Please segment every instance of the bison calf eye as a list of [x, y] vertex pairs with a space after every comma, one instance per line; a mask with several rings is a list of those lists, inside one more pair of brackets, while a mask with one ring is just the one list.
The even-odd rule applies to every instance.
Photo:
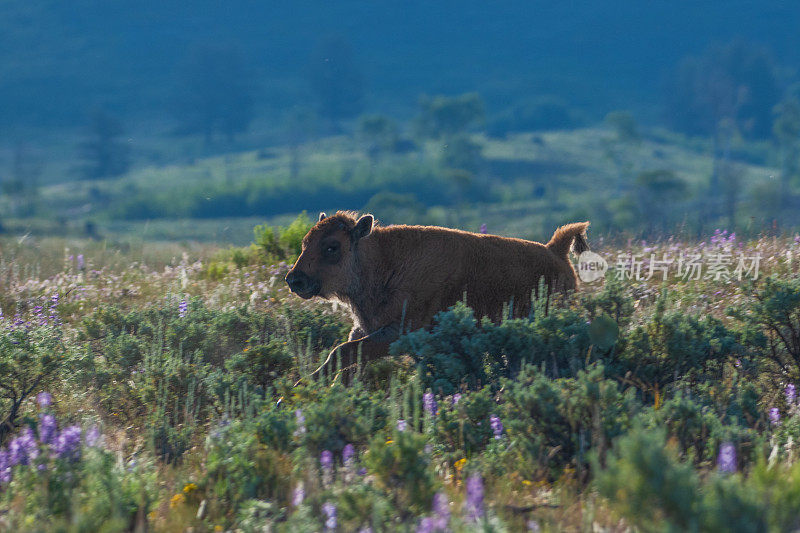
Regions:
[[334, 242], [326, 245], [323, 248], [324, 255], [328, 257], [331, 257], [338, 253], [340, 246], [338, 242]]

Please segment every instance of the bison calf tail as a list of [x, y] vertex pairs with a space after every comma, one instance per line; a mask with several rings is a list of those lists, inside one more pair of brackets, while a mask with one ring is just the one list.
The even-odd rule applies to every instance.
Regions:
[[550, 240], [546, 245], [557, 257], [567, 260], [567, 256], [570, 248], [577, 254], [589, 250], [588, 242], [586, 236], [586, 231], [590, 223], [588, 222], [580, 222], [578, 223], [573, 223], [562, 226], [557, 229]]

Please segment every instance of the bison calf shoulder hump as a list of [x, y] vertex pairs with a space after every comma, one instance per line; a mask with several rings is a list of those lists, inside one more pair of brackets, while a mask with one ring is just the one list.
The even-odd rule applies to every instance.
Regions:
[[513, 316], [525, 316], [530, 312], [531, 299], [542, 277], [550, 290], [567, 291], [577, 287], [577, 277], [568, 256], [571, 249], [578, 253], [588, 249], [585, 233], [589, 222], [572, 223], [558, 228], [547, 244], [438, 227], [400, 225], [383, 227], [375, 225], [371, 215], [358, 216], [349, 212], [339, 212], [329, 217], [321, 213], [319, 221], [304, 238], [302, 252], [286, 279], [292, 291], [305, 299], [317, 296], [346, 304], [351, 310], [354, 322], [349, 341], [334, 350], [318, 372], [328, 373], [336, 353], [341, 357], [340, 369], [354, 364], [359, 351], [364, 361], [388, 354], [388, 345], [397, 338], [401, 329], [410, 330], [429, 326], [435, 314], [464, 299], [478, 317], [487, 316], [496, 322], [509, 305]]

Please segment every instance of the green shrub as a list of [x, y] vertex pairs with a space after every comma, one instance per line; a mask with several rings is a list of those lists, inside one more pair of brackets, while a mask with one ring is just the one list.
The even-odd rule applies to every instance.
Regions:
[[[285, 448], [271, 446], [261, 440], [260, 424], [245, 420], [234, 420], [211, 431], [206, 443], [206, 476], [203, 484], [212, 501], [211, 505], [219, 509], [229, 509], [235, 511], [248, 500], [255, 499], [270, 500], [281, 506], [286, 506], [290, 500], [292, 477], [292, 465], [291, 458]], [[268, 412], [267, 417], [281, 416]], [[288, 417], [283, 423], [290, 424]]]
[[508, 435], [512, 443], [511, 459], [519, 472], [527, 479], [555, 478], [567, 465], [582, 473], [588, 462], [588, 455], [591, 449], [602, 461], [612, 439], [625, 432], [639, 407], [632, 390], [621, 392], [616, 382], [604, 378], [604, 368], [594, 363], [584, 371], [579, 371], [576, 378], [551, 379], [534, 366], [527, 366], [515, 381], [506, 383], [504, 414]]
[[144, 527], [146, 515], [155, 498], [155, 472], [150, 462], [143, 460], [126, 463], [119, 460], [117, 454], [100, 446], [99, 433], [90, 436], [96, 429], [82, 433], [78, 425], [61, 430], [65, 435], [71, 431], [72, 436], [56, 444], [56, 435], [51, 435], [52, 444], [33, 441], [38, 450], [35, 458], [29, 451], [29, 461], [13, 467], [11, 479], [8, 483], [0, 477], [0, 506], [4, 511], [0, 521], [0, 528], [9, 531], [31, 532], [40, 531], [117, 531]]
[[793, 531], [800, 523], [797, 511], [800, 505], [800, 464], [768, 466], [762, 462], [758, 463], [748, 477], [738, 473], [712, 473], [702, 480], [689, 462], [680, 461], [676, 448], [666, 441], [666, 431], [658, 428], [648, 430], [637, 427], [615, 441], [613, 452], [609, 455], [605, 469], [598, 469], [596, 484], [598, 490], [624, 518], [629, 524], [644, 531], [760, 532], [765, 531]]
[[423, 385], [439, 394], [448, 395], [460, 389], [462, 385], [474, 389], [505, 376], [514, 376], [525, 363], [543, 364], [553, 377], [574, 375], [583, 367], [590, 347], [589, 326], [580, 312], [569, 308], [553, 307], [548, 314], [536, 313], [532, 319], [508, 319], [497, 325], [486, 318], [479, 324], [470, 308], [460, 302], [448, 310], [438, 313], [430, 330], [420, 330], [403, 335], [390, 347], [393, 355], [409, 353], [417, 360]]
[[729, 308], [728, 313], [743, 324], [743, 338], [745, 343], [755, 351], [764, 355], [759, 360], [761, 367], [765, 370], [793, 381], [800, 379], [800, 322], [800, 277], [780, 278], [776, 274], [764, 278], [760, 284], [750, 283], [744, 289], [750, 296], [742, 306]]
[[288, 227], [271, 227], [265, 224], [254, 226], [254, 246], [263, 254], [267, 261], [285, 261], [292, 262], [300, 255], [302, 246], [302, 239], [314, 225], [304, 210]]
[[633, 525], [645, 531], [698, 531], [700, 524], [699, 479], [691, 464], [680, 462], [676, 449], [666, 446], [666, 432], [662, 429], [645, 430], [640, 427], [633, 429], [615, 442], [613, 451], [606, 457], [606, 469], [596, 468], [596, 485], [600, 494], [609, 499], [613, 507]]
[[663, 428], [676, 445], [681, 458], [692, 462], [696, 465], [713, 465], [716, 460], [719, 447], [723, 442], [730, 442], [736, 445], [740, 455], [753, 450], [757, 436], [755, 431], [741, 425], [739, 417], [717, 412], [718, 407], [703, 395], [689, 395], [679, 391], [675, 396], [666, 400], [657, 408], [648, 408], [640, 415], [647, 428]]
[[679, 378], [684, 382], [693, 384], [714, 378], [721, 379], [723, 363], [734, 358], [742, 353], [742, 346], [737, 342], [736, 335], [719, 320], [707, 315], [701, 318], [681, 311], [666, 311], [666, 295], [662, 295], [657, 302], [653, 313], [644, 324], [634, 327], [625, 337], [625, 345], [619, 356], [611, 365], [615, 374], [634, 384], [642, 390], [660, 394], [666, 386], [677, 382]]
[[20, 318], [14, 321], [0, 321], [0, 390], [0, 445], [4, 441], [7, 433], [16, 425], [23, 403], [33, 394], [44, 388], [48, 388], [54, 381], [60, 379], [60, 373], [68, 369], [77, 360], [64, 342], [64, 333], [58, 321], [44, 317], [31, 317], [27, 322]]
[[425, 451], [427, 440], [423, 435], [410, 431], [395, 431], [389, 440], [381, 435], [374, 437], [370, 443], [365, 459], [369, 472], [376, 477], [378, 485], [392, 495], [392, 502], [402, 518], [408, 518], [410, 513], [419, 514], [427, 510], [435, 490], [435, 482], [429, 456]]
[[310, 392], [315, 394], [313, 402], [298, 404], [305, 418], [306, 431], [302, 436], [302, 445], [311, 457], [318, 458], [322, 451], [326, 450], [340, 454], [346, 444], [366, 445], [373, 436], [387, 426], [389, 412], [382, 398], [372, 397], [359, 386], [348, 389], [338, 385]]
[[463, 395], [455, 404], [452, 399], [444, 399], [439, 405], [439, 411], [435, 420], [434, 435], [437, 452], [444, 455], [445, 460], [452, 464], [463, 457], [470, 457], [483, 451], [494, 435], [489, 421], [491, 416], [500, 412], [499, 407], [494, 400], [492, 391], [489, 385], [477, 392]]

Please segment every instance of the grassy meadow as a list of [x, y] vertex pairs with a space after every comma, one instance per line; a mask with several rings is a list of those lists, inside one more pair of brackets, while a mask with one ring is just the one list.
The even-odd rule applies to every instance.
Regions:
[[[795, 385], [799, 378], [800, 238], [769, 236], [745, 239], [719, 231], [703, 241], [673, 238], [615, 243], [589, 237], [594, 249], [610, 263], [605, 281], [584, 284], [580, 292], [546, 312], [539, 304], [530, 318], [482, 325], [463, 304], [441, 314], [431, 331], [407, 332], [393, 347], [394, 357], [361, 367], [355, 386], [295, 381], [310, 372], [331, 347], [347, 338], [349, 319], [340, 307], [293, 297], [282, 280], [309, 219], [299, 219], [290, 227], [260, 227], [261, 238], [250, 246], [229, 249], [213, 245], [143, 244], [113, 249], [96, 241], [30, 237], [0, 242], [0, 372], [0, 415], [6, 420], [0, 436], [0, 531], [525, 531], [790, 531], [799, 527], [800, 468], [796, 462], [800, 417]], [[681, 255], [704, 258], [699, 280], [682, 277], [676, 262]], [[665, 282], [658, 271], [650, 278], [648, 260], [674, 258]], [[759, 272], [734, 273], [738, 258], [760, 256]], [[729, 269], [711, 270], [718, 253], [733, 258]], [[643, 262], [640, 277], [625, 263], [630, 255]]]

